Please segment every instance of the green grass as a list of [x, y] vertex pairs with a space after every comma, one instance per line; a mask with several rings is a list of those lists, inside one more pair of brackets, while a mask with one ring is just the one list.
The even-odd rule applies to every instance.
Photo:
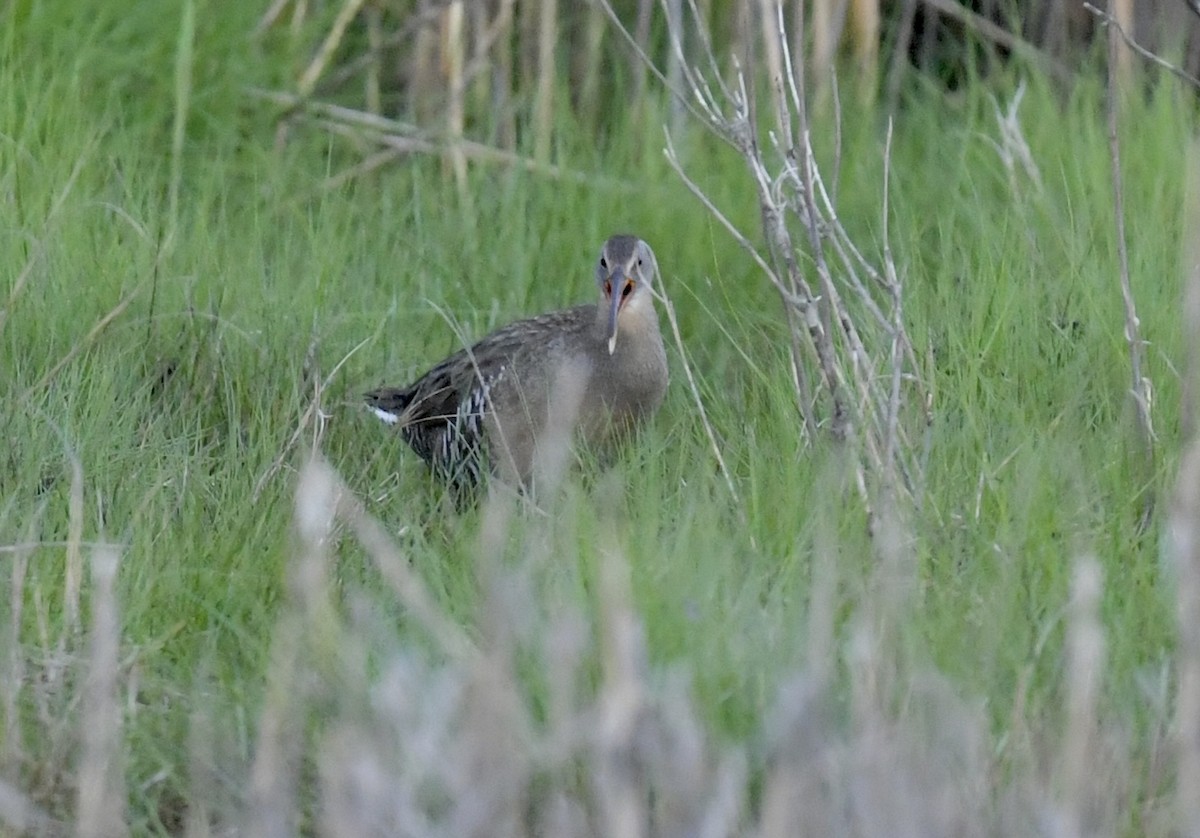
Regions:
[[[688, 670], [704, 723], [729, 739], [755, 734], [787, 674], [803, 666], [814, 544], [834, 540], [838, 626], [845, 626], [876, 565], [857, 510], [830, 497], [830, 452], [799, 442], [778, 299], [751, 263], [693, 200], [660, 158], [657, 128], [616, 125], [601, 146], [563, 119], [562, 163], [634, 184], [632, 189], [557, 181], [493, 167], [471, 169], [472, 208], [462, 207], [438, 160], [414, 158], [333, 193], [319, 190], [322, 179], [352, 161], [346, 150], [302, 129], [282, 152], [272, 150], [274, 114], [243, 91], [281, 78], [278, 55], [251, 40], [253, 3], [217, 13], [199, 3], [192, 59], [177, 67], [181, 20], [149, 3], [123, 13], [70, 14], [62, 3], [10, 5], [0, 47], [0, 305], [25, 276], [0, 332], [0, 416], [9, 442], [0, 454], [0, 543], [46, 542], [31, 553], [19, 637], [30, 679], [42, 668], [39, 614], [53, 646], [65, 621], [63, 582], [73, 461], [83, 468], [83, 540], [121, 543], [122, 684], [136, 690], [125, 709], [130, 816], [136, 832], [162, 832], [189, 793], [188, 728], [198, 711], [213, 715], [222, 756], [244, 767], [251, 757], [279, 605], [287, 595], [297, 451], [256, 498], [253, 491], [294, 433], [318, 379], [344, 361], [325, 393], [324, 454], [392, 532], [442, 608], [469, 627], [481, 620], [475, 568], [478, 514], [444, 520], [440, 492], [404, 445], [356, 406], [361, 390], [407, 379], [472, 337], [515, 317], [588, 298], [593, 254], [610, 231], [635, 230], [655, 246], [707, 407], [743, 502], [739, 511], [723, 486], [673, 352], [674, 384], [660, 417], [611, 474], [574, 480], [538, 581], [549, 600], [594, 611], [600, 547], [619, 543], [631, 565], [633, 593], [655, 667]], [[1157, 680], [1173, 652], [1173, 591], [1160, 566], [1161, 515], [1178, 445], [1183, 154], [1195, 126], [1191, 102], [1167, 86], [1129, 102], [1122, 123], [1131, 269], [1156, 395], [1160, 512], [1147, 534], [1137, 534], [1138, 486], [1101, 90], [1085, 82], [1068, 96], [1033, 78], [1020, 116], [1045, 188], [1019, 177], [1017, 194], [988, 139], [997, 135], [989, 94], [980, 84], [953, 98], [914, 90], [894, 128], [891, 236], [917, 350], [930, 358], [935, 417], [923, 508], [909, 523], [918, 568], [900, 648], [913, 665], [942, 671], [958, 693], [982, 704], [1002, 764], [1016, 711], [1035, 735], [1051, 739], [1062, 723], [1064, 618], [1073, 558], [1094, 553], [1105, 571], [1103, 711], [1128, 733], [1132, 763], [1148, 760], [1155, 713], [1140, 684]], [[871, 254], [879, 246], [883, 132], [877, 113], [847, 113], [839, 205], [845, 224]], [[23, 758], [0, 768], [53, 813], [70, 811], [71, 759], [52, 751], [26, 691]], [[689, 163], [743, 230], [756, 231], [758, 213], [740, 161], [711, 142], [694, 142]], [[409, 636], [419, 636], [385, 595], [365, 554], [345, 541], [338, 550], [338, 589], [362, 591]], [[184, 141], [174, 162], [171, 137], [182, 102]], [[129, 306], [92, 338], [90, 330], [126, 298]], [[1016, 72], [991, 84], [1004, 101], [1015, 86]], [[79, 712], [68, 691], [57, 710], [70, 720]]]

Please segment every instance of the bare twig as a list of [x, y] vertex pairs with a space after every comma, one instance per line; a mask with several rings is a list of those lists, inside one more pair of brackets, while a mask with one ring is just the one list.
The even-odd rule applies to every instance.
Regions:
[[349, 25], [358, 14], [366, 0], [345, 0], [331, 28], [316, 54], [298, 81], [297, 88], [303, 98], [311, 94], [342, 40]]
[[[601, 174], [587, 173], [552, 164], [543, 164], [515, 153], [464, 138], [455, 138], [422, 131], [413, 125], [362, 111], [326, 103], [311, 101], [287, 92], [250, 89], [250, 94], [282, 105], [310, 116], [319, 125], [335, 133], [383, 146], [396, 157], [416, 153], [444, 156], [451, 148], [469, 160], [515, 166], [535, 174], [613, 189], [632, 191], [637, 188], [636, 184]], [[379, 154], [326, 181], [326, 186], [342, 182], [355, 174], [369, 172], [387, 161]]]
[[[904, 327], [900, 275], [885, 242], [882, 268], [875, 268], [845, 232], [813, 151], [809, 131], [802, 60], [793, 58], [780, 4], [763, 2], [761, 12], [765, 64], [775, 128], [764, 140], [758, 136], [751, 92], [756, 86], [739, 66], [729, 84], [714, 69], [718, 64], [693, 3], [692, 10], [701, 56], [679, 67], [694, 117], [738, 152], [747, 165], [759, 199], [766, 250], [755, 247], [684, 170], [668, 132], [666, 158], [688, 188], [743, 247], [781, 295], [791, 337], [793, 380], [807, 438], [813, 438], [823, 426], [834, 441], [850, 442], [857, 453], [854, 483], [867, 506], [875, 486], [889, 483], [889, 473], [911, 495], [920, 482], [916, 473], [923, 461], [912, 444], [913, 435], [902, 419], [913, 390], [928, 425], [930, 401], [921, 381], [922, 370]], [[667, 21], [672, 48], [681, 50], [683, 21]], [[813, 364], [818, 372], [817, 392], [811, 392], [804, 369]], [[708, 66], [715, 88], [697, 66]], [[817, 409], [823, 401], [828, 414], [822, 419]], [[807, 271], [801, 253], [812, 267]]]
[[1126, 237], [1118, 128], [1119, 88], [1116, 59], [1119, 48], [1116, 31], [1110, 31], [1108, 41], [1108, 64], [1106, 102], [1108, 141], [1114, 202], [1115, 230], [1120, 272], [1119, 277], [1125, 316], [1125, 338], [1129, 349], [1131, 382], [1130, 391], [1134, 404], [1138, 442], [1142, 457], [1142, 511], [1138, 531], [1145, 531], [1152, 518], [1155, 502], [1153, 483], [1155, 456], [1155, 438], [1151, 415], [1151, 382], [1144, 373], [1145, 345], [1142, 339], [1131, 285]]
[[1100, 19], [1102, 23], [1116, 32], [1128, 47], [1144, 58], [1194, 87], [1200, 89], [1200, 79], [1190, 74], [1184, 70], [1159, 56], [1137, 43], [1132, 37], [1117, 21], [1113, 16], [1106, 11], [1085, 0], [1083, 7], [1093, 15]]
[[254, 36], [259, 36], [276, 23], [288, 6], [294, 0], [272, 0], [271, 4], [267, 10], [260, 19], [254, 31]]
[[[788, 312], [790, 325], [793, 308], [810, 333], [819, 326], [815, 307], [808, 298], [796, 293], [783, 282], [771, 264], [765, 260], [753, 244], [711, 200], [697, 183], [687, 174], [679, 160], [670, 135], [666, 134], [665, 154], [669, 164], [692, 193], [727, 231], [764, 273], [780, 295]], [[810, 438], [818, 432], [818, 421], [812, 407], [812, 396], [803, 365], [803, 350], [799, 343], [797, 329], [789, 329], [791, 340], [791, 362], [793, 378], [797, 393], [797, 407], [803, 419], [805, 432]]]
[[64, 576], [64, 599], [68, 632], [74, 632], [80, 627], [80, 606], [84, 571], [83, 564], [82, 545], [84, 505], [84, 483], [82, 463], [72, 446], [67, 445], [67, 453], [71, 470], [71, 478], [68, 507], [68, 534], [66, 552], [66, 564]]
[[[882, 222], [884, 267], [890, 286], [894, 289], [890, 363], [892, 371], [891, 390], [885, 415], [886, 422], [884, 462], [890, 467], [896, 464], [898, 456], [899, 428], [903, 393], [902, 389], [904, 365], [903, 350], [905, 338], [900, 280], [896, 273], [889, 242], [891, 157], [893, 133], [893, 123], [889, 117], [886, 136], [884, 158]], [[889, 471], [883, 476], [888, 485], [884, 491], [893, 492], [895, 475]]]

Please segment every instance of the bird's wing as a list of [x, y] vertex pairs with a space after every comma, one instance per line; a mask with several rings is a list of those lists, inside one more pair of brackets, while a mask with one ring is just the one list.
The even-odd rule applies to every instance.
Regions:
[[401, 388], [382, 388], [365, 394], [366, 403], [382, 420], [399, 427], [405, 439], [420, 456], [432, 465], [453, 466], [456, 459], [476, 455], [482, 443], [483, 429], [482, 416], [488, 409], [489, 391], [516, 359], [528, 353], [544, 351], [571, 332], [581, 331], [581, 323], [590, 325], [594, 318], [594, 306], [581, 306], [512, 323], [491, 333], [470, 347], [455, 353], [434, 366], [409, 386]]

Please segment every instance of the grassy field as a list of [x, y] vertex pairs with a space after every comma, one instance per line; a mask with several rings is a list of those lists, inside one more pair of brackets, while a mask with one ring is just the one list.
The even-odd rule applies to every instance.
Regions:
[[[1161, 543], [1165, 497], [1147, 533], [1135, 527], [1145, 491], [1169, 492], [1179, 442], [1183, 191], [1195, 103], [1169, 84], [1128, 102], [1122, 118], [1130, 261], [1155, 394], [1158, 464], [1151, 487], [1137, 475], [1101, 87], [1084, 82], [1068, 95], [1019, 70], [951, 95], [914, 84], [895, 125], [890, 239], [905, 282], [911, 334], [928, 362], [935, 420], [923, 502], [882, 551], [867, 538], [852, 494], [839, 493], [836, 457], [799, 439], [778, 296], [665, 165], [657, 118], [636, 129], [617, 113], [598, 137], [560, 119], [558, 162], [596, 177], [584, 184], [494, 167], [473, 167], [465, 206], [437, 159], [414, 158], [331, 192], [321, 182], [354, 161], [351, 150], [309, 130], [274, 148], [275, 113], [244, 90], [284, 82], [283, 58], [251, 38], [256, 4], [197, 12], [192, 47], [176, 10], [11, 3], [0, 16], [0, 409], [7, 442], [0, 454], [0, 701], [0, 778], [54, 820], [71, 822], [95, 714], [85, 686], [95, 591], [86, 574], [94, 543], [119, 544], [119, 755], [126, 816], [135, 835], [238, 822], [267, 744], [292, 740], [304, 830], [337, 824], [311, 807], [346, 719], [431, 718], [449, 682], [523, 696], [540, 731], [556, 719], [555, 654], [569, 658], [580, 705], [618, 681], [611, 603], [632, 604], [649, 656], [642, 685], [665, 708], [692, 706], [712, 777], [746, 776], [742, 824], [767, 811], [798, 675], [822, 672], [830, 685], [823, 734], [858, 754], [864, 665], [877, 673], [880, 729], [912, 731], [912, 751], [867, 750], [934, 779], [949, 769], [939, 738], [978, 739], [968, 761], [983, 783], [977, 810], [964, 790], [946, 804], [978, 834], [1019, 833], [1013, 812], [1042, 825], [1076, 806], [1104, 833], [1166, 833], [1173, 774], [1167, 750], [1174, 644], [1174, 588]], [[550, 515], [446, 514], [441, 493], [412, 454], [358, 405], [363, 389], [407, 380], [460, 343], [510, 319], [590, 297], [590, 264], [607, 234], [634, 230], [654, 245], [710, 419], [740, 495], [740, 508], [727, 493], [672, 349], [673, 386], [660, 417], [610, 471], [576, 470]], [[312, 421], [292, 440], [321, 382], [320, 449], [424, 581], [435, 609], [486, 649], [509, 649], [521, 688], [471, 680], [430, 626], [398, 601], [371, 557], [344, 528], [317, 547], [293, 526], [297, 473], [316, 431]], [[1103, 573], [1101, 723], [1086, 790], [1071, 787], [1066, 629], [1073, 566], [1092, 555]], [[880, 251], [883, 121], [878, 113], [845, 113], [840, 215], [867, 253]], [[697, 136], [685, 161], [744, 230], [757, 231], [755, 197], [738, 158]], [[993, 96], [1007, 102], [1021, 77], [1030, 85], [1019, 115], [1041, 182], [1007, 171], [997, 151]], [[554, 760], [519, 740], [533, 788], [557, 787], [542, 774]], [[628, 563], [628, 598], [611, 566], [618, 553]], [[587, 788], [587, 769], [576, 767], [567, 788]], [[323, 566], [329, 587], [301, 571]], [[881, 586], [881, 566], [901, 580]]]

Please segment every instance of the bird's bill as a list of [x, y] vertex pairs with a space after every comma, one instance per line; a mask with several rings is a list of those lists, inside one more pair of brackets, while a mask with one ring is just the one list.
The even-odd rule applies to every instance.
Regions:
[[609, 315], [607, 333], [607, 342], [610, 355], [615, 352], [618, 330], [618, 317], [623, 298], [624, 283], [628, 281], [619, 269], [611, 275], [607, 286], [610, 290], [609, 299]]

